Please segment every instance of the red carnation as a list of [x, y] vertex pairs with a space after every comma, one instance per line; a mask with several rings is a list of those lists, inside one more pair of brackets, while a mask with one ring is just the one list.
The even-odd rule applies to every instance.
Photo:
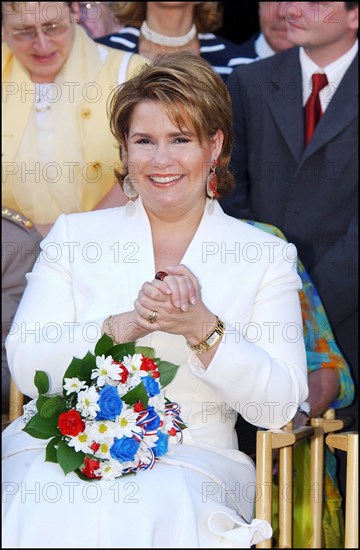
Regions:
[[144, 410], [144, 409], [143, 405], [141, 401], [140, 401], [136, 403], [133, 407], [134, 412], [140, 412]]
[[85, 430], [85, 424], [80, 415], [78, 411], [73, 409], [69, 411], [60, 414], [58, 420], [58, 426], [60, 431], [63, 435], [76, 436]]
[[84, 462], [84, 467], [80, 469], [82, 470], [81, 471], [86, 477], [90, 478], [94, 478], [101, 479], [101, 476], [99, 476], [95, 475], [95, 470], [99, 469], [100, 465], [98, 460], [92, 459], [87, 456], [86, 455]]
[[[157, 370], [158, 367], [152, 358], [142, 356], [142, 363], [140, 369], [141, 370], [148, 371], [146, 372]], [[154, 373], [153, 376], [154, 378]]]
[[120, 381], [121, 383], [125, 383], [126, 382], [129, 375], [129, 372], [125, 365], [123, 363], [119, 362], [113, 360], [112, 363], [113, 364], [119, 365], [119, 369]]
[[100, 444], [99, 443], [94, 441], [89, 448], [95, 452], [97, 452], [100, 447]]

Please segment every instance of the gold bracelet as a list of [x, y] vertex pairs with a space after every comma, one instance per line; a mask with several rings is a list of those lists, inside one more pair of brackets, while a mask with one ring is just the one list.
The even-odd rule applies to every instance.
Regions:
[[218, 316], [216, 316], [216, 322], [214, 328], [208, 333], [203, 341], [196, 345], [192, 345], [188, 341], [187, 344], [195, 353], [202, 353], [207, 351], [217, 344], [224, 334], [225, 330], [225, 323], [220, 320]]
[[119, 343], [116, 339], [114, 331], [113, 319], [113, 315], [111, 315], [106, 319], [108, 330], [108, 334], [111, 338], [112, 339], [114, 344], [119, 344]]

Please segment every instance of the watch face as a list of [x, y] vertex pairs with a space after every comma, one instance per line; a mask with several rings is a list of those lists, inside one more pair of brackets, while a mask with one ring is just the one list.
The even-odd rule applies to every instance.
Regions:
[[206, 344], [209, 346], [216, 342], [219, 337], [219, 334], [216, 332], [213, 333], [213, 334], [209, 336], [210, 337], [206, 340]]
[[309, 415], [311, 411], [311, 407], [309, 403], [306, 401], [302, 403], [301, 402], [299, 409], [308, 414]]

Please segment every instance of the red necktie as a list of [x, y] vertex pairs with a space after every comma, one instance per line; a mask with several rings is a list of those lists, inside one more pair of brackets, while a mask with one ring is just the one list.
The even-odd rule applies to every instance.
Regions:
[[311, 138], [314, 132], [316, 126], [322, 115], [322, 110], [319, 96], [319, 92], [328, 84], [328, 80], [326, 74], [318, 73], [314, 73], [312, 76], [312, 81], [313, 85], [312, 92], [305, 106], [304, 112], [305, 120], [304, 118], [305, 126], [305, 145], [307, 145]]

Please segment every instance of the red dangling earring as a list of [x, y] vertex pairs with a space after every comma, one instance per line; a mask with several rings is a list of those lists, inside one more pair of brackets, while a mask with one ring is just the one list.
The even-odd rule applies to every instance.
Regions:
[[217, 159], [213, 159], [211, 165], [210, 172], [207, 179], [207, 194], [213, 201], [214, 197], [216, 200], [219, 196], [218, 191], [217, 193], [218, 179], [216, 173], [216, 168], [218, 165], [218, 161]]

